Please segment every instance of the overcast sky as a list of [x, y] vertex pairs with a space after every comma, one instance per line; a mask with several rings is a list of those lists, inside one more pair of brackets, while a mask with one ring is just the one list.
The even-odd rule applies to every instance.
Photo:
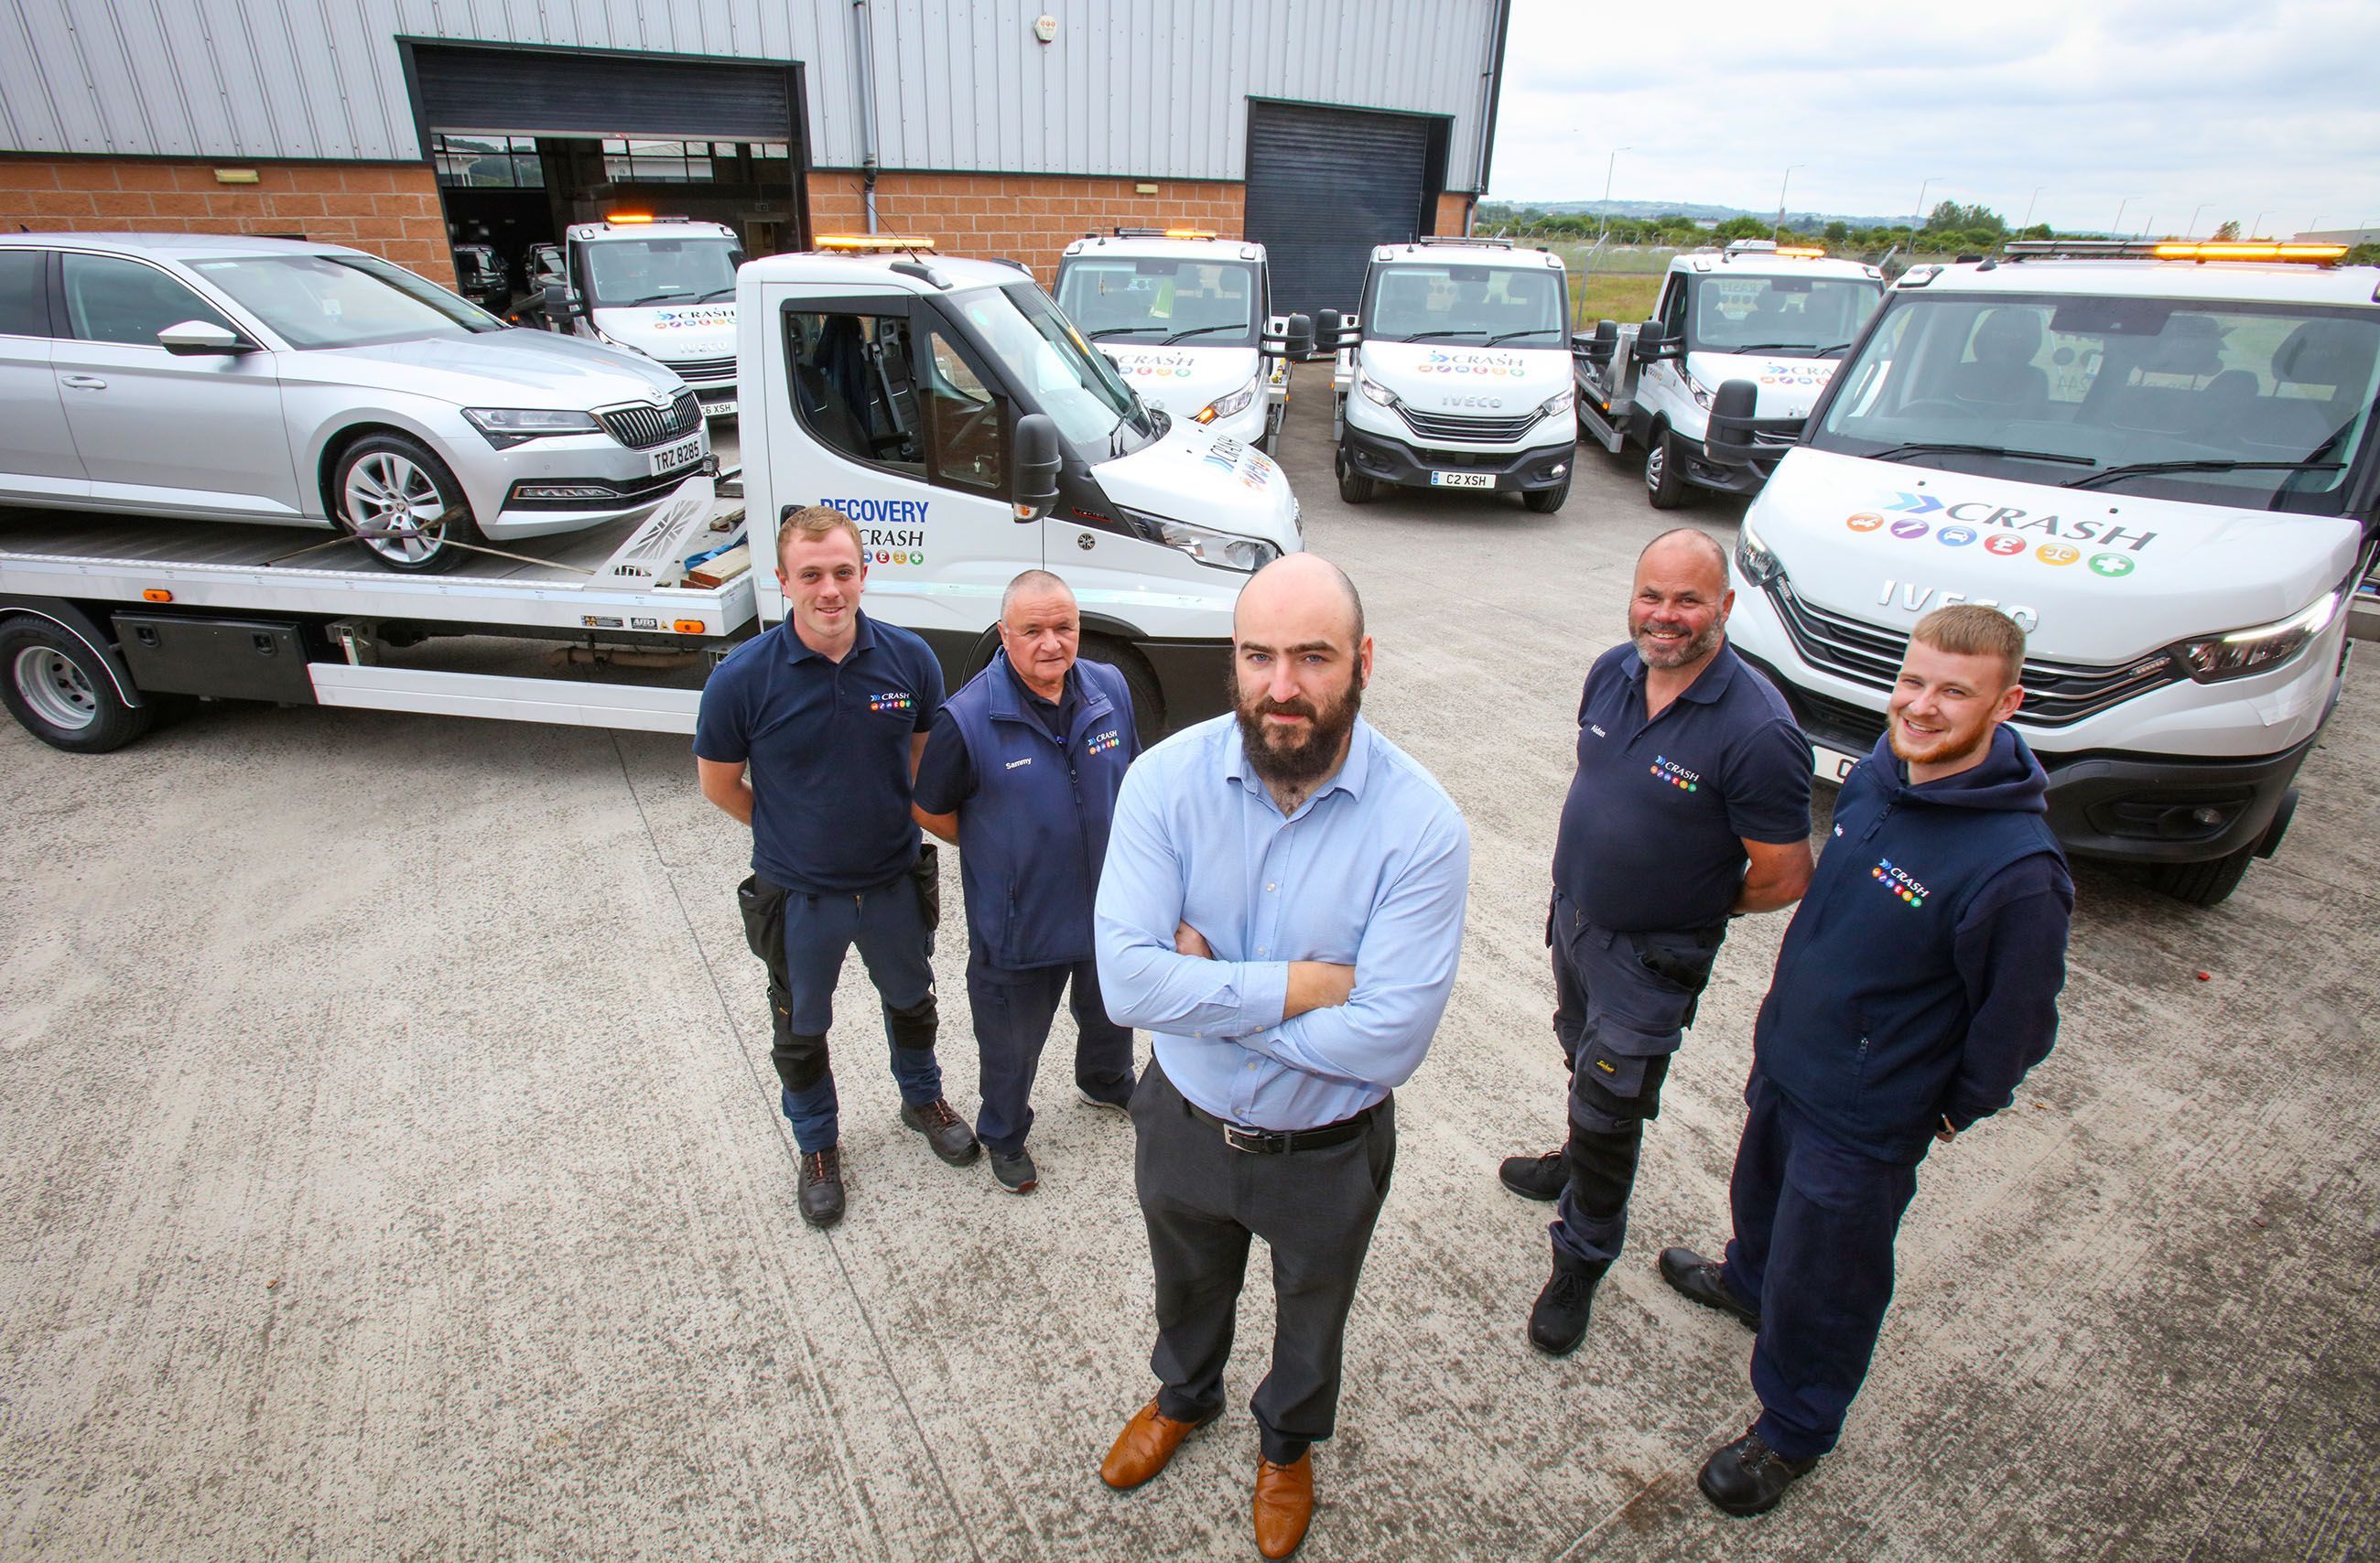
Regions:
[[2019, 224], [2040, 186], [2034, 219], [2070, 229], [2143, 225], [2180, 233], [2199, 207], [2198, 233], [2264, 212], [2265, 233], [2380, 223], [2380, 3], [2359, 0], [1997, 0], [1969, 5], [1829, 0], [1609, 5], [1576, 0], [1514, 0], [1489, 182], [1491, 200], [1599, 200], [1609, 153], [1620, 146], [1612, 199], [1674, 200], [1774, 211], [1788, 164], [1791, 210], [1902, 217], [1924, 199], [1986, 204]]

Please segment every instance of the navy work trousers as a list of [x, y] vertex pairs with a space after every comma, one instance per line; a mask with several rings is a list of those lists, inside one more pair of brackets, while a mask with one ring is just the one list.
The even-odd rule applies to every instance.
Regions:
[[1548, 1232], [1558, 1262], [1601, 1270], [1621, 1252], [1645, 1123], [1658, 1116], [1661, 1085], [1723, 938], [1724, 928], [1686, 933], [1615, 931], [1588, 921], [1566, 897], [1556, 895], [1548, 926], [1557, 997], [1555, 1029], [1571, 1071], [1565, 1160], [1568, 1179]]
[[978, 1139], [995, 1154], [1014, 1155], [1023, 1149], [1035, 1117], [1029, 1097], [1061, 995], [1070, 988], [1070, 1009], [1078, 1032], [1074, 1076], [1079, 1088], [1090, 1097], [1121, 1107], [1128, 1105], [1134, 1089], [1132, 1030], [1116, 1024], [1106, 1012], [1094, 960], [1014, 970], [992, 965], [979, 947], [971, 947], [966, 975], [968, 997], [980, 1055], [981, 1108], [976, 1123]]
[[1820, 1128], [1755, 1068], [1746, 1087], [1748, 1116], [1730, 1185], [1734, 1234], [1725, 1252], [1724, 1280], [1741, 1300], [1758, 1307], [1761, 1322], [1751, 1359], [1751, 1381], [1764, 1409], [1752, 1430], [1788, 1460], [1812, 1459], [1830, 1451], [1868, 1369], [1892, 1291], [1897, 1229], [1915, 1189], [1916, 1160], [1897, 1162], [1860, 1150]]

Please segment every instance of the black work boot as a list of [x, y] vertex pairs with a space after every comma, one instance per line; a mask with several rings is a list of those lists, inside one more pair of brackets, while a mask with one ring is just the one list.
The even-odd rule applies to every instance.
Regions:
[[923, 1105], [904, 1103], [899, 1115], [904, 1125], [925, 1135], [936, 1155], [951, 1166], [965, 1166], [975, 1161], [980, 1153], [980, 1145], [972, 1130], [950, 1109], [945, 1099], [939, 1097]]
[[1516, 1156], [1504, 1158], [1499, 1168], [1499, 1179], [1508, 1190], [1523, 1197], [1536, 1201], [1549, 1202], [1557, 1200], [1569, 1181], [1563, 1150], [1558, 1149], [1541, 1156]]
[[1730, 1315], [1757, 1332], [1761, 1318], [1756, 1309], [1745, 1307], [1723, 1280], [1723, 1265], [1706, 1259], [1689, 1248], [1674, 1247], [1662, 1250], [1657, 1261], [1660, 1275], [1671, 1288], [1695, 1302]]
[[1594, 1292], [1609, 1263], [1583, 1264], [1557, 1255], [1550, 1278], [1531, 1309], [1527, 1332], [1532, 1346], [1554, 1357], [1569, 1355], [1581, 1342], [1588, 1327]]
[[1742, 1437], [1712, 1452], [1701, 1469], [1697, 1483], [1705, 1496], [1724, 1512], [1739, 1517], [1752, 1517], [1776, 1507], [1787, 1487], [1816, 1467], [1817, 1458], [1794, 1461], [1779, 1454], [1755, 1434], [1749, 1431]]
[[801, 1154], [798, 1201], [801, 1218], [814, 1229], [831, 1227], [841, 1219], [844, 1212], [844, 1194], [838, 1145]]

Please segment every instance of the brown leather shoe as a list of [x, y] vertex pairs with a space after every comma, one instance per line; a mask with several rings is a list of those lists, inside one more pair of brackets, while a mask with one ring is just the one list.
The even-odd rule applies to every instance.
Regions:
[[1305, 1536], [1313, 1510], [1313, 1486], [1310, 1449], [1291, 1464], [1281, 1465], [1259, 1459], [1253, 1504], [1254, 1529], [1258, 1548], [1264, 1557], [1276, 1563], [1295, 1554]]
[[1115, 1440], [1100, 1468], [1101, 1478], [1109, 1486], [1121, 1491], [1137, 1488], [1162, 1471], [1180, 1444], [1205, 1422], [1181, 1422], [1167, 1417], [1159, 1411], [1159, 1401], [1153, 1399], [1131, 1418]]

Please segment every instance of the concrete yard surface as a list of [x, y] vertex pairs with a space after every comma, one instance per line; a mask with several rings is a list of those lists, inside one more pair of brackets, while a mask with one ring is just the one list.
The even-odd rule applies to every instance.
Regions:
[[[849, 962], [834, 1033], [851, 1213], [831, 1235], [800, 1225], [757, 963], [734, 907], [745, 835], [698, 797], [684, 739], [433, 718], [213, 704], [107, 757], [71, 757], [0, 729], [0, 1557], [31, 1558], [748, 1558], [971, 1560], [1251, 1557], [1252, 1391], [1271, 1337], [1262, 1245], [1251, 1266], [1227, 1413], [1139, 1492], [1111, 1494], [1095, 1473], [1110, 1438], [1149, 1393], [1150, 1279], [1124, 1122], [1075, 1101], [1062, 1017], [1037, 1092], [1041, 1189], [1024, 1199], [941, 1163], [898, 1121], [873, 995]], [[2372, 1009], [2380, 933], [2380, 694], [2352, 675], [2284, 848], [2220, 908], [2180, 906], [2117, 868], [2082, 864], [2061, 1042], [2007, 1113], [1929, 1157], [1901, 1238], [1899, 1294], [1841, 1449], [1763, 1520], [1726, 1520], [1694, 1490], [1700, 1460], [1751, 1419], [1746, 1332], [1669, 1292], [1652, 1266], [1662, 1245], [1720, 1243], [1753, 1022], [1785, 918], [1739, 922], [1648, 1136], [1628, 1246], [1575, 1356], [1540, 1358], [1522, 1331], [1548, 1268], [1547, 1210], [1500, 1189], [1496, 1161], [1559, 1142], [1563, 1085], [1544, 939], [1548, 871], [1587, 662], [1620, 637], [1633, 555], [1660, 528], [1633, 470], [1588, 446], [1566, 509], [1539, 517], [1508, 498], [1410, 493], [1348, 508], [1330, 484], [1326, 375], [1302, 370], [1284, 453], [1313, 545], [1352, 572], [1379, 646], [1366, 714], [1441, 781], [1471, 822], [1475, 865], [1463, 974], [1429, 1060], [1399, 1098], [1400, 1159], [1352, 1323], [1339, 1436], [1319, 1448], [1310, 1559], [2374, 1559], [2380, 1552], [2380, 1069]], [[937, 945], [949, 1098], [972, 1116], [976, 1072], [955, 919]], [[1730, 540], [1742, 506], [1710, 501], [1682, 517]]]

